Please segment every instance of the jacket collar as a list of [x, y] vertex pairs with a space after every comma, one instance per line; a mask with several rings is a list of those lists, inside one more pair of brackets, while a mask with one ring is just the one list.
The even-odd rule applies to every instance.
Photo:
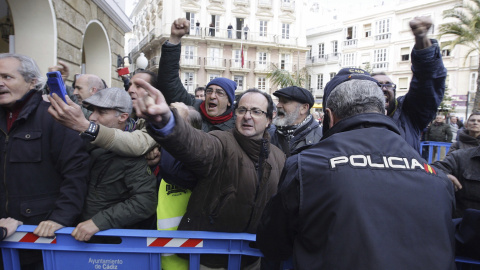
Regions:
[[379, 113], [363, 113], [346, 118], [341, 120], [337, 123], [325, 133], [321, 140], [323, 140], [327, 138], [336, 133], [357, 129], [367, 128], [372, 127], [384, 127], [400, 135], [400, 132], [391, 118], [386, 116]]
[[475, 148], [476, 149], [472, 151], [471, 158], [479, 158], [480, 156], [480, 146], [479, 146]]
[[239, 133], [237, 129], [233, 129], [233, 134], [236, 140], [240, 146], [247, 154], [252, 161], [258, 162], [260, 158], [261, 153], [265, 160], [267, 159], [269, 154], [270, 148], [270, 136], [267, 130], [264, 131], [263, 138], [256, 140], [250, 139]]

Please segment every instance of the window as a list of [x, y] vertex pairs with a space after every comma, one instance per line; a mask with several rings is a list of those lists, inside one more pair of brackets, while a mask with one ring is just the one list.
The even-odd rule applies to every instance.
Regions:
[[374, 50], [374, 59], [373, 68], [382, 68], [380, 69], [386, 68], [388, 67], [387, 56], [387, 49], [385, 48], [383, 49], [378, 49]]
[[220, 49], [218, 48], [210, 48], [210, 52], [209, 63], [207, 63], [211, 66], [221, 66], [221, 62], [222, 60], [220, 57]]
[[281, 57], [280, 68], [286, 70], [284, 69], [289, 70], [290, 70], [290, 54], [281, 54]]
[[265, 52], [259, 52], [257, 53], [258, 57], [258, 64], [262, 66], [265, 66], [267, 63], [267, 53]]
[[442, 42], [440, 47], [442, 48], [441, 53], [443, 57], [445, 57], [450, 56], [451, 52], [449, 48], [450, 48], [450, 42]]
[[318, 74], [317, 79], [317, 89], [323, 89], [323, 74]]
[[354, 67], [355, 65], [355, 54], [353, 53], [347, 53], [343, 55], [343, 61], [342, 66], [345, 67]]
[[311, 89], [312, 91], [311, 87], [312, 83], [311, 82], [311, 75], [307, 75], [306, 85], [307, 91], [308, 89], [311, 93], [312, 92]]
[[312, 57], [312, 45], [307, 45], [308, 50], [307, 55], [307, 59], [311, 59]]
[[266, 91], [266, 77], [258, 77], [257, 80], [257, 89], [261, 90], [262, 91]]
[[332, 41], [332, 52], [334, 56], [336, 56], [338, 52], [338, 41]]
[[241, 67], [241, 50], [233, 50], [233, 54], [234, 62], [235, 63], [234, 67]]
[[384, 19], [375, 22], [375, 29], [376, 33], [375, 40], [385, 40], [390, 38], [390, 19]]
[[267, 37], [267, 21], [260, 21], [260, 25], [259, 34], [260, 37]]
[[234, 79], [233, 79], [237, 84], [237, 90], [243, 90], [243, 84], [244, 78], [245, 77], [241, 76], [234, 75]]
[[320, 58], [324, 58], [325, 56], [325, 48], [324, 43], [321, 43], [317, 46], [319, 46], [319, 52], [318, 57]]
[[405, 48], [401, 48], [401, 61], [409, 61], [410, 53], [410, 48], [408, 47], [403, 47]]
[[184, 47], [185, 53], [184, 57], [185, 63], [190, 65], [194, 64], [194, 46], [186, 46]]
[[209, 74], [209, 81], [210, 81], [216, 78], [220, 77], [220, 75], [218, 74]]
[[220, 15], [211, 15], [211, 22], [214, 23], [215, 27], [215, 32], [219, 32], [220, 30]]
[[371, 24], [366, 24], [362, 27], [364, 27], [364, 31], [365, 35], [363, 35], [367, 38], [371, 36], [372, 35], [371, 28]]
[[288, 24], [282, 23], [282, 39], [289, 39], [290, 25], [291, 24]]
[[470, 92], [476, 92], [477, 86], [477, 72], [472, 72], [470, 76], [470, 80], [469, 89]]
[[329, 74], [330, 76], [330, 80], [331, 80], [335, 77], [336, 73], [334, 72], [333, 72]]
[[186, 12], [186, 19], [190, 21], [190, 33], [195, 33], [196, 21], [196, 14], [191, 12]]
[[192, 72], [184, 72], [184, 86], [189, 93], [193, 92], [195, 87], [194, 86], [194, 73]]
[[408, 77], [402, 77], [404, 78], [399, 78], [398, 85], [399, 90], [404, 90], [405, 92], [408, 88]]
[[345, 28], [345, 39], [348, 40], [352, 39], [356, 39], [356, 26], [353, 26]]

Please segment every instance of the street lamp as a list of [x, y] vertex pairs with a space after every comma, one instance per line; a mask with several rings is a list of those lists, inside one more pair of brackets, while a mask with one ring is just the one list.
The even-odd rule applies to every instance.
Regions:
[[148, 65], [148, 60], [145, 56], [144, 53], [140, 53], [140, 56], [137, 58], [136, 63], [137, 68], [144, 70]]

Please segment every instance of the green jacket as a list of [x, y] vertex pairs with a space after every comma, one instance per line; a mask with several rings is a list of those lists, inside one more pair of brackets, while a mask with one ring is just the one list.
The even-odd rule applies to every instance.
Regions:
[[92, 163], [91, 162], [90, 178], [87, 195], [83, 211], [81, 216], [83, 221], [91, 219], [100, 230], [104, 230], [112, 228], [135, 228], [135, 224], [150, 217], [155, 213], [157, 202], [156, 179], [142, 156], [134, 158], [126, 157], [121, 157], [101, 148], [93, 148], [90, 152]]

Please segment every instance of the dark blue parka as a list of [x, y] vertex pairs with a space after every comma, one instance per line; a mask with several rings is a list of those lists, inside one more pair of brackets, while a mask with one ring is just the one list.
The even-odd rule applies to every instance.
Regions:
[[412, 58], [412, 68], [413, 76], [410, 85], [410, 89], [406, 95], [397, 98], [397, 103], [396, 110], [390, 115], [398, 128], [402, 137], [413, 147], [419, 152], [420, 146], [420, 138], [422, 130], [434, 119], [439, 106], [443, 98], [445, 90], [445, 82], [447, 71], [444, 67], [439, 46], [437, 40], [432, 40], [432, 46], [422, 50], [417, 50], [413, 49], [411, 54]]
[[45, 220], [52, 220], [65, 226], [73, 226], [82, 210], [86, 193], [90, 159], [83, 142], [77, 132], [67, 128], [55, 121], [47, 111], [50, 104], [43, 101], [41, 91], [31, 90], [23, 99], [32, 94], [8, 133], [6, 123], [7, 115], [4, 109], [0, 107], [0, 142], [1, 160], [0, 173], [2, 181], [0, 185], [0, 217], [12, 217], [22, 221], [26, 224], [36, 225]]
[[266, 257], [275, 260], [284, 260], [293, 254], [295, 269], [369, 269], [454, 269], [454, 229], [451, 217], [454, 206], [453, 185], [442, 172], [431, 170], [419, 154], [403, 140], [390, 118], [380, 114], [368, 113], [344, 119], [335, 124], [317, 144], [288, 159], [281, 177], [283, 183], [278, 193], [267, 204], [257, 231], [257, 244]]

